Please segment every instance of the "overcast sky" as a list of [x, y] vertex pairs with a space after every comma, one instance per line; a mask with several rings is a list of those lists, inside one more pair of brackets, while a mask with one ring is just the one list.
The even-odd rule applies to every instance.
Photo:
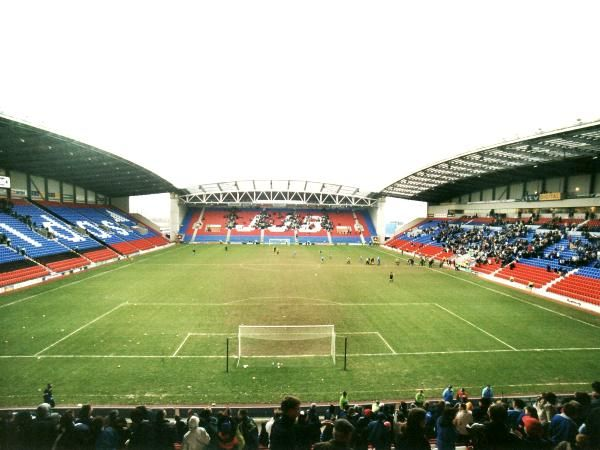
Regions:
[[[440, 160], [486, 145], [522, 136], [600, 118], [600, 2], [594, 1], [421, 1], [197, 1], [183, 2], [113, 1], [91, 2], [71, 1], [32, 2], [22, 0], [2, 3], [0, 22], [2, 43], [0, 78], [0, 111], [120, 155], [153, 171], [179, 187], [239, 179], [302, 179], [338, 183], [376, 192], [405, 175]], [[164, 199], [156, 209], [143, 202], [133, 204], [152, 216], [168, 215]], [[406, 220], [419, 209], [395, 206], [388, 217]]]

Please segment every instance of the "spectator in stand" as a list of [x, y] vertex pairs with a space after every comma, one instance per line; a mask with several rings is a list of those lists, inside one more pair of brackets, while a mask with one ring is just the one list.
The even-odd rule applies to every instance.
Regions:
[[591, 412], [595, 409], [600, 408], [600, 381], [595, 381], [592, 385], [592, 393], [591, 395], [592, 399], [590, 403], [590, 412]]
[[556, 406], [557, 398], [554, 393], [549, 392], [547, 393], [543, 393], [538, 399], [535, 406], [537, 411], [538, 417], [543, 426], [544, 425], [550, 422], [556, 413]]
[[257, 450], [259, 442], [258, 439], [258, 428], [255, 422], [252, 418], [248, 416], [248, 413], [246, 409], [242, 409], [238, 411], [239, 425], [239, 429], [244, 439], [245, 445], [245, 450]]
[[524, 410], [525, 404], [523, 400], [518, 398], [513, 400], [512, 404], [512, 408], [508, 409], [508, 424], [511, 429], [517, 429], [520, 421], [522, 417], [525, 413]]
[[191, 416], [188, 423], [189, 430], [184, 436], [182, 450], [202, 450], [206, 449], [210, 442], [210, 437], [205, 429], [199, 426], [199, 418], [196, 416]]
[[[473, 419], [471, 411], [467, 407], [467, 403], [461, 403], [454, 422], [455, 424], [458, 435], [457, 439], [457, 443], [466, 444], [469, 440], [469, 431], [468, 427], [473, 424]], [[469, 403], [471, 407], [473, 406]]]
[[156, 412], [154, 425], [156, 437], [156, 441], [155, 448], [163, 450], [172, 450], [176, 439], [175, 429], [169, 420], [166, 418], [167, 414], [164, 409], [161, 409]]
[[572, 400], [563, 405], [561, 414], [555, 414], [550, 423], [549, 433], [553, 444], [557, 445], [561, 442], [566, 441], [574, 445], [578, 429], [576, 421], [579, 411], [580, 405], [577, 401]]
[[119, 419], [119, 414], [117, 410], [112, 410], [105, 419], [103, 427], [96, 440], [95, 449], [98, 450], [116, 450], [121, 449], [125, 441]]
[[32, 422], [30, 431], [31, 433], [31, 449], [50, 449], [57, 437], [57, 428], [60, 418], [59, 414], [52, 414], [51, 411], [50, 405], [46, 403], [42, 403], [37, 407], [35, 419]]
[[525, 435], [524, 433], [522, 448], [524, 449], [539, 450], [553, 449], [552, 442], [544, 438], [544, 430], [542, 425], [540, 421], [534, 418], [527, 421], [527, 424], [524, 428]]
[[488, 421], [489, 419], [488, 413], [491, 403], [490, 399], [481, 398], [479, 402], [478, 406], [473, 409], [472, 413], [474, 422], [482, 424]]
[[270, 435], [270, 450], [289, 450], [294, 448], [296, 441], [296, 435], [294, 425], [299, 414], [300, 408], [300, 401], [298, 398], [291, 396], [286, 396], [281, 403], [282, 416], [273, 424]]
[[450, 405], [446, 405], [442, 414], [438, 419], [436, 423], [436, 442], [438, 450], [454, 450], [456, 447], [456, 443], [458, 435], [455, 424], [456, 409]]
[[498, 403], [490, 406], [488, 414], [490, 418], [490, 422], [485, 423], [483, 429], [483, 439], [482, 446], [476, 448], [486, 449], [503, 450], [513, 450], [519, 447], [520, 440], [516, 435], [512, 434], [506, 424], [507, 418], [507, 411], [503, 404]]
[[130, 429], [131, 433], [128, 445], [128, 448], [144, 450], [152, 449], [156, 441], [155, 429], [149, 421], [148, 418], [148, 411], [145, 406], [138, 406], [132, 411], [131, 416], [132, 425]]
[[[73, 411], [69, 409], [62, 416], [59, 421], [58, 436], [55, 441], [53, 446], [53, 450], [66, 450], [76, 448], [78, 448], [78, 443], [76, 438]], [[0, 448], [7, 448], [2, 446], [0, 442]]]
[[367, 427], [368, 439], [369, 444], [376, 450], [384, 450], [389, 449], [390, 445], [390, 434], [389, 429], [387, 429], [384, 423], [386, 420], [386, 415], [381, 411], [379, 411], [376, 416], [376, 420], [371, 421]]
[[580, 428], [576, 440], [579, 448], [588, 449], [600, 449], [600, 408], [593, 408], [584, 423]]
[[406, 424], [402, 427], [400, 435], [396, 442], [396, 450], [430, 450], [431, 448], [425, 434], [426, 413], [424, 409], [418, 408], [414, 408], [409, 411]]
[[353, 437], [354, 427], [347, 419], [337, 419], [333, 426], [333, 439], [326, 442], [318, 443], [313, 446], [314, 450], [353, 450], [351, 445]]
[[309, 428], [307, 415], [305, 411], [300, 411], [295, 427], [296, 442], [295, 449], [298, 450], [310, 450], [313, 443], [311, 441], [311, 436], [309, 432]]
[[321, 431], [321, 422], [316, 408], [316, 404], [314, 402], [308, 411], [307, 415], [307, 419], [308, 427], [307, 431], [310, 436], [310, 440], [312, 443], [319, 442], [320, 438]]

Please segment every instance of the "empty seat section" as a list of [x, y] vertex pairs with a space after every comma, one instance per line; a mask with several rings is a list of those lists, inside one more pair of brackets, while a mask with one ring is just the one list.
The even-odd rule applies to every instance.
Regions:
[[340, 211], [336, 212], [328, 212], [328, 216], [332, 226], [331, 234], [333, 243], [362, 243], [360, 236], [361, 230], [363, 233], [363, 237], [371, 237], [368, 231], [365, 227], [365, 225], [359, 223], [357, 228], [352, 211]]
[[497, 277], [509, 280], [511, 279], [516, 282], [527, 285], [531, 282], [534, 284], [534, 287], [539, 288], [553, 280], [559, 277], [559, 275], [553, 272], [549, 272], [544, 269], [530, 265], [521, 263], [514, 263], [514, 267], [511, 271], [510, 267], [513, 263], [511, 263], [494, 276]]
[[492, 261], [485, 264], [482, 264], [478, 263], [474, 266], [472, 268], [473, 271], [487, 274], [491, 274], [502, 267], [502, 265], [503, 264]]
[[93, 250], [86, 251], [82, 253], [85, 257], [93, 262], [99, 262], [109, 260], [118, 257], [118, 254], [109, 248], [105, 247], [101, 247]]
[[69, 252], [37, 258], [37, 261], [48, 267], [54, 272], [64, 272], [85, 266], [89, 264], [89, 260], [76, 254], [76, 253], [69, 251]]
[[202, 223], [197, 232], [195, 242], [216, 242], [225, 241], [227, 237], [227, 225], [228, 211], [224, 209], [206, 209], [204, 215]]
[[575, 273], [563, 279], [548, 289], [551, 292], [587, 302], [595, 305], [600, 306], [600, 269], [588, 268], [582, 268]]
[[36, 264], [21, 255], [13, 249], [5, 245], [0, 245], [0, 287], [4, 287], [32, 279], [38, 278], [49, 274], [48, 270], [42, 266]]
[[118, 236], [128, 233], [119, 227], [117, 230], [97, 222], [81, 214], [78, 207], [74, 205], [60, 204], [51, 204], [47, 203], [46, 206], [53, 212], [73, 225], [92, 234], [98, 240], [123, 254], [133, 254], [140, 250]]
[[377, 236], [374, 224], [370, 214], [367, 210], [360, 210], [355, 213], [359, 222], [363, 226], [364, 230], [363, 234], [366, 238], [367, 236], [372, 237]]
[[193, 208], [188, 209], [180, 227], [179, 234], [181, 235], [184, 242], [188, 242], [192, 239], [194, 232], [194, 226], [198, 221], [202, 212], [202, 209]]
[[50, 234], [51, 238], [56, 238], [59, 242], [80, 253], [87, 250], [99, 247], [99, 243], [90, 237], [81, 233], [69, 225], [53, 214], [35, 205], [24, 200], [14, 200], [14, 211], [23, 216], [30, 216], [32, 221], [36, 227], [45, 228]]
[[146, 250], [154, 247], [154, 245], [148, 241], [134, 228], [137, 224], [128, 219], [105, 207], [85, 207], [79, 206], [77, 208], [82, 215], [110, 230], [119, 236], [123, 240], [139, 250]]
[[0, 233], [5, 234], [10, 241], [11, 247], [17, 250], [23, 249], [27, 255], [32, 258], [36, 258], [48, 255], [63, 253], [69, 249], [59, 243], [49, 239], [35, 232], [27, 225], [13, 216], [4, 213], [0, 213]]

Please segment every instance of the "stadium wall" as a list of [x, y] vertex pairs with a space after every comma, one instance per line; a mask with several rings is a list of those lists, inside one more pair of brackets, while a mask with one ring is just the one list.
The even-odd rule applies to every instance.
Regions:
[[537, 201], [533, 202], [521, 201], [505, 201], [501, 200], [491, 201], [481, 201], [462, 203], [450, 203], [438, 205], [428, 205], [427, 212], [429, 216], [440, 217], [445, 217], [457, 210], [463, 210], [465, 215], [471, 215], [488, 216], [492, 208], [496, 214], [516, 214], [521, 210], [541, 209], [588, 208], [594, 209], [597, 215], [600, 210], [600, 200], [597, 198], [579, 198], [556, 201]]
[[110, 204], [116, 207], [125, 212], [129, 213], [130, 211], [130, 198], [128, 197], [113, 197], [115, 198], [111, 198]]

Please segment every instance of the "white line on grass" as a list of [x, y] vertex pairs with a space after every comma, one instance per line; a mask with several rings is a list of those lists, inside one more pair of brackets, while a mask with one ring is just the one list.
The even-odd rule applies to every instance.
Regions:
[[[427, 268], [427, 269], [458, 280], [477, 286], [481, 288], [504, 296], [518, 301], [541, 309], [546, 311], [581, 323], [596, 328], [600, 328], [600, 326], [573, 317], [563, 313], [558, 312], [540, 305], [531, 302], [526, 300], [501, 291], [495, 289], [460, 277], [455, 276], [443, 270], [432, 268]], [[373, 249], [373, 250], [392, 257], [393, 256], [400, 257], [398, 255], [377, 249]], [[406, 256], [401, 259], [407, 260]]]
[[78, 332], [92, 324], [108, 315], [118, 309], [127, 304], [126, 302], [118, 305], [109, 311], [96, 318], [80, 327], [62, 338], [40, 351], [33, 356], [37, 356], [36, 357], [63, 341], [72, 336]]
[[[439, 355], [474, 354], [513, 353], [557, 352], [594, 351], [600, 351], [600, 347], [582, 348], [573, 347], [571, 348], [535, 348], [514, 350], [506, 349], [478, 350], [429, 351], [425, 352], [377, 353], [363, 353], [349, 354], [349, 356], [360, 357], [383, 356], [416, 356]], [[166, 355], [38, 355], [0, 355], [0, 359], [30, 359], [35, 358], [40, 359], [44, 358], [65, 359], [129, 359], [194, 359], [217, 358], [227, 358], [223, 355], [178, 355], [174, 356]], [[321, 356], [328, 357], [332, 355], [303, 355], [249, 356], [244, 356], [246, 358], [288, 357], [292, 358]], [[231, 357], [237, 359], [236, 355]]]
[[41, 295], [80, 283], [91, 279], [97, 277], [131, 266], [131, 264], [124, 264], [124, 265], [91, 276], [56, 287], [33, 295], [26, 297], [20, 299], [12, 302], [0, 305], [0, 309], [9, 306], [37, 297]]
[[[329, 303], [297, 303], [298, 306], [416, 306], [433, 305], [433, 303], [427, 302], [392, 302], [352, 303], [342, 303], [333, 302]], [[158, 302], [145, 302], [143, 303], [128, 303], [129, 306], [184, 306], [188, 307], [219, 306], [229, 306], [233, 302], [223, 303], [180, 303]], [[264, 306], [264, 303], [257, 303], [255, 304], [247, 304], [243, 306]], [[286, 300], [296, 298], [298, 297], [278, 297], [278, 299]], [[327, 300], [321, 300], [324, 302]]]
[[177, 354], [184, 345], [189, 337], [190, 337], [190, 333], [188, 333], [185, 338], [184, 338], [182, 342], [173, 354], [172, 357], [178, 356], [177, 355]]
[[392, 353], [392, 354], [396, 355], [397, 353], [391, 346], [387, 341], [380, 333], [381, 332], [376, 332], [376, 333], [379, 337], [390, 350]]
[[553, 310], [540, 305], [535, 304], [525, 300], [492, 288], [474, 282], [470, 280], [468, 280], [446, 273], [443, 271], [435, 269], [430, 269], [434, 271], [442, 274], [462, 281], [496, 293], [513, 299], [521, 302], [541, 309], [558, 315], [581, 323], [595, 328], [600, 328], [600, 326], [593, 324]]
[[518, 350], [514, 347], [508, 344], [497, 337], [477, 326], [471, 322], [463, 318], [444, 307], [436, 303], [435, 305], [446, 312], [463, 321], [480, 331], [496, 340], [509, 348], [514, 351]]

